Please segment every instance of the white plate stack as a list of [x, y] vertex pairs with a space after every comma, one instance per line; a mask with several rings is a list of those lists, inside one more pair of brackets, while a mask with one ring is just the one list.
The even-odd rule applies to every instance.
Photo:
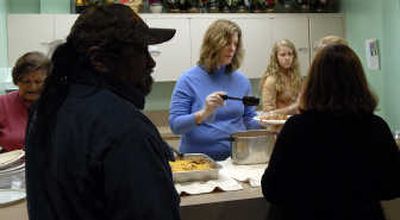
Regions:
[[22, 200], [26, 197], [26, 192], [23, 190], [5, 189], [0, 189], [0, 208], [10, 205]]
[[22, 150], [15, 150], [10, 152], [0, 153], [0, 189], [7, 189], [11, 188], [14, 189], [18, 189], [25, 188], [25, 164], [24, 160], [25, 152]]

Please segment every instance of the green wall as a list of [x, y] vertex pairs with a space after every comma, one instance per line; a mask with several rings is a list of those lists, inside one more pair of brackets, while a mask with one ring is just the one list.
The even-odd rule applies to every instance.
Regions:
[[[390, 125], [392, 129], [400, 128], [400, 99], [395, 95], [400, 93], [400, 89], [396, 84], [400, 79], [399, 62], [398, 60], [400, 56], [399, 43], [395, 40], [400, 38], [400, 26], [399, 18], [400, 6], [398, 0], [387, 0], [383, 1], [369, 0], [346, 0], [342, 1], [346, 22], [346, 36], [349, 41], [351, 46], [357, 53], [363, 62], [367, 77], [370, 85], [377, 95], [380, 101], [377, 113], [385, 118]], [[376, 71], [370, 70], [366, 68], [365, 48], [365, 40], [370, 38], [376, 38], [378, 41], [380, 53], [381, 69]]]
[[[383, 97], [383, 78], [384, 66], [381, 65], [381, 70], [374, 71], [366, 69], [365, 46], [365, 40], [371, 38], [377, 38], [382, 53], [383, 36], [382, 38], [383, 31], [382, 28], [383, 25], [382, 20], [382, 5], [381, 1], [367, 0], [360, 1], [358, 0], [348, 0], [344, 2], [345, 6], [346, 32], [346, 37], [350, 43], [351, 47], [356, 51], [364, 65], [364, 68], [371, 86], [374, 91], [376, 92], [380, 99], [381, 105], [384, 103]], [[384, 108], [380, 106], [380, 113], [384, 114]]]
[[[8, 0], [9, 4], [9, 13], [70, 13], [70, 0]], [[1, 0], [4, 1], [6, 0]]]
[[158, 83], [154, 83], [152, 92], [151, 92], [149, 96], [147, 97], [146, 102], [145, 110], [164, 110], [169, 109], [170, 96], [175, 85], [175, 82], [156, 82]]
[[384, 44], [383, 59], [382, 60], [385, 67], [384, 82], [384, 91], [383, 93], [385, 97], [384, 104], [388, 119], [393, 129], [400, 129], [400, 85], [399, 87], [400, 80], [400, 41], [399, 43], [400, 35], [400, 0], [386, 0], [383, 9], [383, 27], [384, 39], [383, 37]]
[[[153, 85], [153, 89], [149, 96], [147, 97], [145, 109], [148, 110], [164, 110], [169, 109], [169, 105], [172, 92], [175, 85], [175, 82], [158, 82]], [[257, 79], [250, 79], [251, 82], [253, 90], [253, 95], [258, 96], [259, 96], [258, 85], [259, 87], [259, 80]]]
[[71, 1], [69, 0], [40, 0], [40, 12], [43, 13], [69, 13], [71, 12], [70, 7], [71, 9]]
[[9, 4], [9, 13], [40, 13], [40, 0], [8, 0]]

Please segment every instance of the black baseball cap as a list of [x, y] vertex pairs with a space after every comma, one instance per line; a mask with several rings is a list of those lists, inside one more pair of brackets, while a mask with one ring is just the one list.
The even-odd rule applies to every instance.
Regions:
[[148, 43], [149, 45], [162, 43], [172, 39], [176, 32], [176, 30], [175, 29], [157, 28], [149, 28], [148, 37]]
[[136, 27], [138, 32], [142, 33], [143, 40], [149, 45], [158, 44], [165, 42], [173, 38], [176, 32], [176, 30], [175, 29], [165, 28], [150, 28], [133, 10], [134, 18], [135, 22], [138, 23], [134, 26]]
[[[88, 36], [89, 35], [94, 36], [90, 39], [96, 39], [96, 35], [100, 39], [105, 37], [103, 35], [109, 35], [105, 36], [124, 40], [141, 45], [148, 45], [159, 44], [167, 41], [174, 37], [176, 30], [169, 28], [150, 28], [142, 19], [139, 15], [126, 5], [115, 3], [110, 4], [100, 5], [94, 5], [86, 9], [78, 18], [74, 25], [79, 29], [80, 34], [84, 33]], [[109, 30], [114, 33], [110, 33]], [[121, 37], [117, 37], [118, 34]], [[94, 41], [95, 44], [98, 41]]]

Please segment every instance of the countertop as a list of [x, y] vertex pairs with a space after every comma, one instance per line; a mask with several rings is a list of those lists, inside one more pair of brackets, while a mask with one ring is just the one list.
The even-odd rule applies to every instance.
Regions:
[[[181, 196], [181, 214], [182, 220], [222, 220], [226, 219], [233, 220], [245, 219], [258, 220], [265, 220], [271, 205], [263, 199], [260, 187], [252, 188], [245, 184], [244, 185], [244, 189], [239, 191], [223, 192], [215, 192], [207, 194], [195, 195]], [[28, 220], [25, 200], [9, 206], [0, 207], [0, 219], [9, 220]], [[382, 203], [388, 220], [400, 220], [400, 198], [395, 200], [384, 202]]]
[[[187, 195], [181, 196], [181, 214], [182, 220], [221, 220], [226, 219], [233, 220], [240, 219], [265, 220], [268, 208], [268, 203], [263, 199], [260, 187], [253, 188], [243, 183], [244, 189], [239, 191], [221, 192], [223, 191], [206, 194], [194, 195]], [[25, 200], [9, 206], [1, 207], [0, 210], [0, 219], [9, 220], [28, 220], [26, 206], [26, 202]]]
[[158, 131], [160, 132], [161, 136], [164, 140], [178, 140], [180, 139], [180, 135], [175, 134], [170, 130], [169, 126], [157, 126]]
[[194, 195], [185, 195], [181, 196], [181, 207], [191, 206], [195, 205], [199, 205], [217, 203], [229, 202], [241, 200], [256, 199], [264, 199], [260, 187], [252, 187], [245, 183], [242, 183], [243, 190], [233, 191], [216, 191], [211, 193]]

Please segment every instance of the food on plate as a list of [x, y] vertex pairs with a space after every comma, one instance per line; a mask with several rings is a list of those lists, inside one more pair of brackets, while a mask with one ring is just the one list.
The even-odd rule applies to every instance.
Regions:
[[260, 120], [286, 120], [291, 116], [284, 114], [263, 114], [259, 116]]
[[213, 168], [211, 163], [208, 160], [200, 158], [195, 158], [197, 159], [183, 159], [174, 161], [170, 161], [169, 163], [173, 172], [193, 171], [196, 170], [196, 171], [201, 170], [208, 170]]

